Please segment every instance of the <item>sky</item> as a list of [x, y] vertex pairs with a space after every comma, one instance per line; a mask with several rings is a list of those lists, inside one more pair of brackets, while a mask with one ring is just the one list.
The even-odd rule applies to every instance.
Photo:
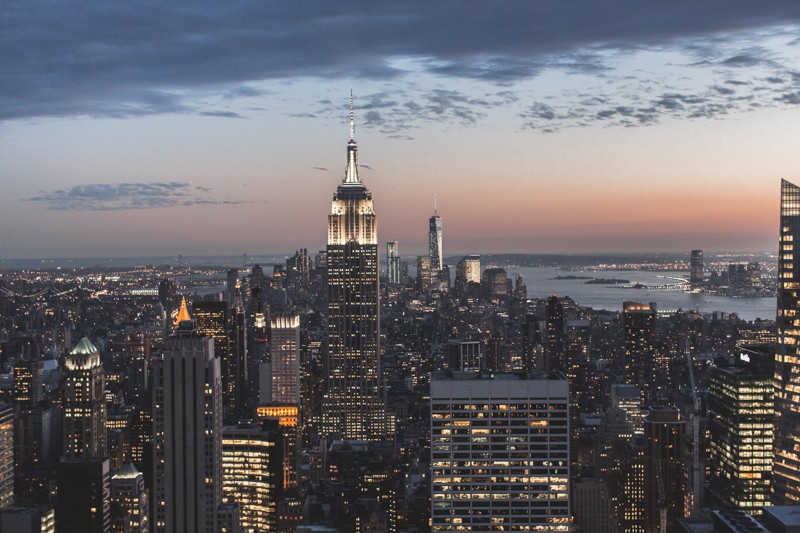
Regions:
[[773, 251], [777, 245], [780, 178], [800, 181], [800, 3], [795, 0], [680, 0], [654, 3], [628, 0], [585, 0], [342, 2], [319, 1], [131, 2], [5, 0], [0, 13], [0, 258], [291, 253], [297, 248], [324, 249], [331, 197], [345, 170], [349, 97], [353, 91], [361, 179], [373, 194], [381, 241], [398, 240], [402, 255], [424, 254], [435, 197], [444, 228], [444, 253], [558, 253], [687, 251]]

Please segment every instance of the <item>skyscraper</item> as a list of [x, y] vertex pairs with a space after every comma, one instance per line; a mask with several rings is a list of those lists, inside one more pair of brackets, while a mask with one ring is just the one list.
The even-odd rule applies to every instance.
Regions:
[[656, 388], [655, 379], [656, 375], [655, 362], [655, 308], [653, 304], [649, 305], [627, 301], [623, 305], [623, 319], [624, 339], [623, 344], [625, 376], [626, 383], [632, 384], [640, 387], [645, 404], [653, 401], [656, 395]]
[[704, 279], [704, 259], [702, 250], [692, 250], [690, 262], [690, 284], [692, 289], [697, 289], [702, 287]]
[[401, 260], [399, 254], [398, 241], [389, 241], [387, 244], [387, 281], [390, 286], [399, 286], [401, 283], [401, 277], [402, 273], [401, 266]]
[[65, 364], [63, 432], [63, 451], [66, 458], [104, 457], [106, 453], [106, 414], [105, 379], [99, 351], [85, 336], [68, 355]]
[[241, 411], [246, 383], [246, 349], [244, 312], [241, 306], [230, 306], [226, 301], [194, 301], [192, 308], [192, 315], [200, 332], [214, 339], [214, 352], [220, 360], [223, 384], [223, 401], [224, 417], [226, 421], [234, 422]]
[[379, 357], [379, 256], [377, 234], [377, 222], [371, 195], [358, 176], [357, 150], [351, 100], [350, 124], [351, 133], [347, 148], [347, 160], [344, 180], [338, 187], [333, 197], [331, 213], [328, 218], [327, 272], [328, 276], [328, 377], [322, 405], [322, 435], [351, 439], [379, 440], [387, 434]]
[[269, 532], [276, 531], [276, 506], [279, 495], [282, 491], [282, 453], [281, 438], [275, 423], [272, 430], [253, 425], [227, 426], [223, 429], [222, 452], [223, 480], [223, 498], [226, 503], [238, 503], [240, 507], [240, 519], [242, 530], [247, 531]]
[[300, 319], [298, 315], [278, 315], [271, 318], [270, 360], [271, 370], [271, 394], [270, 403], [281, 405], [300, 405]]
[[775, 392], [775, 426], [773, 458], [773, 483], [772, 488], [773, 504], [786, 505], [800, 503], [800, 454], [796, 445], [800, 440], [800, 396], [796, 390], [800, 381], [800, 260], [794, 260], [794, 241], [800, 242], [800, 187], [782, 179], [781, 186], [781, 203], [777, 311], [777, 340], [774, 378]]
[[58, 487], [55, 514], [58, 533], [110, 533], [111, 529], [110, 467], [108, 459], [99, 457], [83, 458], [62, 458], [58, 466], [57, 479]]
[[220, 361], [215, 355], [213, 340], [197, 331], [184, 307], [178, 317], [182, 319], [174, 336], [167, 339], [164, 353], [154, 372], [153, 408], [154, 518], [153, 530], [158, 533], [174, 533], [188, 531], [217, 533], [217, 513], [222, 497], [221, 445], [222, 437], [222, 385]]
[[[455, 287], [457, 292], [462, 295], [466, 295], [469, 291], [470, 286], [477, 288], [480, 284], [481, 280], [481, 269], [480, 256], [476, 255], [470, 255], [464, 257], [457, 265], [456, 272]], [[477, 296], [477, 289], [473, 291]]]
[[143, 474], [137, 470], [132, 463], [126, 463], [117, 471], [111, 479], [111, 499], [112, 505], [125, 514], [124, 521], [128, 523], [131, 533], [146, 533], [150, 532], [148, 497], [148, 493], [145, 487]]
[[[712, 366], [709, 371], [709, 415], [710, 442], [709, 451], [710, 473], [709, 488], [713, 507], [733, 508], [754, 512], [769, 504], [770, 491], [774, 404], [772, 383], [773, 355], [743, 348], [736, 366]], [[768, 358], [767, 363], [761, 362]]]
[[568, 531], [570, 526], [569, 493], [569, 457], [568, 382], [561, 373], [538, 372], [530, 374], [433, 373], [431, 381], [431, 436], [432, 512], [431, 531]]
[[643, 515], [646, 532], [665, 531], [675, 531], [677, 519], [683, 517], [685, 491], [684, 458], [682, 454], [682, 441], [685, 431], [685, 425], [677, 408], [671, 407], [653, 408], [645, 420], [644, 438], [645, 442], [644, 461], [644, 511]]
[[435, 211], [429, 220], [429, 233], [428, 237], [429, 251], [429, 256], [431, 260], [431, 268], [437, 278], [443, 267], [442, 250], [442, 218], [438, 215], [438, 211], [435, 206]]

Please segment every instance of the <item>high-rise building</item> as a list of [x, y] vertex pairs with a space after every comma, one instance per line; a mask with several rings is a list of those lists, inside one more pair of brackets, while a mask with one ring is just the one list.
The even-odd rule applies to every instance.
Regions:
[[111, 499], [112, 507], [116, 507], [124, 515], [123, 522], [126, 522], [131, 533], [146, 533], [150, 532], [148, 493], [145, 487], [143, 474], [137, 470], [132, 463], [126, 463], [111, 477]]
[[106, 433], [106, 413], [105, 380], [103, 368], [98, 350], [85, 336], [68, 355], [66, 359], [64, 372], [63, 445], [64, 457], [72, 458], [106, 457], [107, 438]]
[[222, 447], [223, 489], [223, 500], [227, 503], [238, 503], [240, 507], [240, 523], [243, 531], [276, 532], [276, 507], [279, 495], [282, 490], [282, 447], [280, 441], [280, 436], [275, 423], [275, 429], [268, 430], [256, 425], [242, 426], [225, 426], [223, 433]]
[[333, 197], [331, 213], [328, 218], [327, 272], [328, 278], [328, 369], [327, 384], [322, 403], [322, 435], [359, 440], [378, 440], [387, 435], [385, 401], [383, 392], [379, 354], [379, 255], [377, 235], [377, 220], [371, 194], [359, 179], [354, 125], [351, 102], [351, 137], [347, 145], [347, 160], [344, 180], [338, 187]]
[[691, 250], [690, 269], [690, 285], [692, 289], [702, 288], [704, 280], [704, 259], [702, 250]]
[[457, 292], [463, 295], [468, 295], [470, 286], [475, 287], [479, 286], [481, 279], [481, 264], [479, 255], [470, 255], [464, 257], [457, 265], [456, 270], [455, 287]]
[[153, 409], [153, 457], [154, 503], [153, 530], [159, 533], [175, 533], [187, 531], [217, 533], [217, 512], [222, 500], [221, 444], [222, 438], [222, 382], [220, 360], [215, 356], [213, 339], [197, 331], [184, 307], [178, 328], [174, 336], [167, 339], [164, 353], [154, 372]]
[[[709, 456], [710, 468], [709, 491], [713, 500], [710, 505], [714, 508], [734, 508], [751, 512], [760, 512], [761, 508], [769, 504], [772, 456], [774, 400], [772, 379], [774, 358], [772, 354], [743, 348], [736, 366], [712, 366], [709, 371], [709, 423], [710, 437]], [[768, 364], [759, 363], [768, 357]]]
[[473, 341], [458, 339], [450, 339], [448, 342], [448, 368], [452, 371], [467, 371], [478, 372], [482, 370], [481, 346], [480, 341]]
[[682, 455], [682, 442], [685, 432], [685, 424], [678, 409], [673, 407], [652, 408], [645, 421], [644, 442], [644, 497], [643, 506], [644, 532], [675, 531], [678, 519], [684, 516], [685, 502], [685, 461]]
[[58, 466], [57, 479], [58, 489], [55, 511], [58, 533], [110, 533], [111, 527], [110, 466], [107, 458], [63, 458]]
[[626, 383], [632, 384], [641, 388], [644, 402], [648, 404], [654, 400], [656, 395], [655, 342], [655, 321], [656, 313], [654, 304], [647, 305], [635, 302], [624, 301], [622, 314], [624, 335], [623, 350]]
[[426, 291], [430, 289], [435, 278], [435, 274], [431, 267], [431, 261], [430, 256], [417, 256], [417, 288], [422, 291]]
[[14, 506], [14, 417], [15, 409], [13, 404], [0, 404], [0, 509], [8, 508]]
[[546, 333], [545, 366], [544, 370], [566, 372], [567, 370], [565, 347], [565, 330], [564, 307], [558, 297], [554, 295], [550, 295], [547, 300], [546, 311]]
[[773, 503], [777, 505], [800, 504], [800, 454], [796, 446], [800, 439], [800, 395], [797, 390], [800, 373], [800, 260], [794, 260], [794, 245], [800, 242], [800, 187], [782, 179], [781, 186], [780, 240], [779, 247], [777, 312], [777, 330], [778, 340], [776, 349], [774, 379], [775, 391], [775, 410], [772, 495]]
[[402, 282], [402, 270], [401, 259], [399, 255], [399, 246], [397, 241], [387, 241], [387, 281], [390, 286], [399, 286]]
[[442, 220], [435, 208], [435, 213], [429, 218], [429, 232], [428, 236], [429, 252], [429, 256], [431, 260], [431, 269], [437, 277], [443, 266], [442, 247]]
[[238, 306], [230, 306], [226, 301], [194, 301], [192, 308], [192, 316], [196, 322], [197, 328], [201, 333], [214, 339], [214, 352], [220, 361], [222, 373], [223, 387], [223, 401], [224, 417], [226, 421], [234, 422], [242, 410], [246, 381], [246, 348], [244, 316], [244, 310]]
[[432, 531], [491, 531], [514, 530], [566, 531], [570, 529], [569, 489], [569, 469], [568, 382], [561, 373], [532, 373], [483, 375], [476, 373], [433, 374], [430, 387], [431, 407]]
[[271, 395], [269, 403], [283, 405], [299, 405], [300, 401], [300, 319], [298, 315], [276, 315], [271, 318], [270, 358], [271, 374]]

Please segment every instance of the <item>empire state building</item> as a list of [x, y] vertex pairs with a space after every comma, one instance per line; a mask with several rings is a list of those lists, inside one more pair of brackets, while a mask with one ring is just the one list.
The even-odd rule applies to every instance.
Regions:
[[359, 178], [351, 96], [350, 123], [350, 139], [347, 145], [347, 160], [344, 180], [338, 187], [333, 197], [331, 213], [328, 218], [327, 262], [328, 266], [328, 378], [322, 405], [322, 430], [325, 437], [352, 440], [382, 440], [388, 432], [379, 358], [379, 263], [376, 215], [373, 208], [372, 196]]

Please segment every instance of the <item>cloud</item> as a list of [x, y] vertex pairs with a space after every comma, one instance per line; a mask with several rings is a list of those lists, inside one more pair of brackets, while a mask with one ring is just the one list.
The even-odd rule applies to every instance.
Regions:
[[148, 183], [99, 183], [73, 186], [69, 188], [50, 191], [42, 191], [39, 195], [27, 198], [24, 200], [44, 205], [47, 209], [65, 211], [99, 211], [144, 209], [181, 206], [208, 205], [236, 205], [248, 202], [229, 199], [215, 199], [207, 196], [211, 191], [209, 187], [195, 186], [186, 182], [150, 182]]
[[237, 119], [245, 118], [240, 114], [235, 112], [223, 111], [205, 111], [197, 113], [202, 116], [212, 117], [233, 118], [239, 118]]
[[328, 168], [319, 166], [314, 166], [313, 169], [323, 171], [328, 171]]
[[[720, 68], [768, 67], [774, 60], [755, 48], [725, 55], [718, 54], [727, 34], [800, 23], [800, 4], [795, 0], [709, 0], [702, 2], [643, 3], [634, 0], [516, 1], [486, 3], [478, 0], [379, 2], [330, 2], [323, 0], [293, 2], [232, 0], [213, 4], [186, 2], [82, 2], [79, 10], [66, 0], [42, 3], [25, 0], [5, 0], [0, 45], [0, 121], [36, 117], [129, 117], [168, 113], [186, 113], [228, 117], [235, 114], [204, 110], [193, 102], [197, 95], [218, 94], [222, 99], [259, 98], [266, 93], [255, 85], [269, 81], [297, 79], [396, 81], [418, 74], [401, 62], [408, 57], [419, 62], [421, 71], [453, 84], [443, 90], [458, 88], [457, 80], [468, 79], [507, 87], [554, 69], [577, 75], [603, 75], [611, 70], [604, 52], [655, 49], [707, 39], [703, 61]], [[428, 101], [442, 116], [464, 124], [479, 121], [481, 105], [449, 99], [441, 108]], [[393, 113], [378, 108], [372, 125], [396, 135], [392, 114], [404, 105], [387, 96], [384, 101]]]

